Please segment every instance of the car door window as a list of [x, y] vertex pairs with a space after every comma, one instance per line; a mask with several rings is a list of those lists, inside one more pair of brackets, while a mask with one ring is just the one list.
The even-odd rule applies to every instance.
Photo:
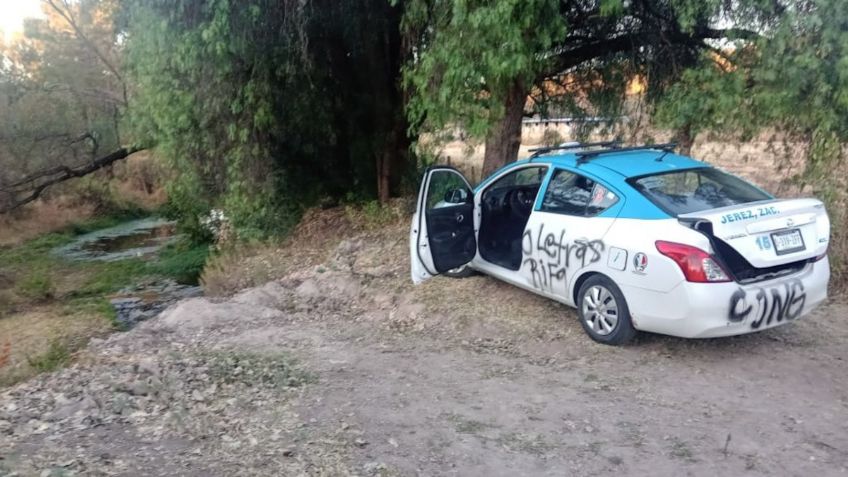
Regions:
[[618, 201], [618, 197], [606, 187], [589, 178], [564, 170], [557, 170], [551, 180], [544, 195], [541, 210], [543, 211], [576, 216], [593, 216], [599, 214], [613, 205]]
[[471, 192], [462, 176], [453, 170], [446, 169], [434, 172], [430, 180], [430, 184], [427, 192], [426, 205], [427, 210], [438, 208], [449, 207], [469, 203], [471, 199]]

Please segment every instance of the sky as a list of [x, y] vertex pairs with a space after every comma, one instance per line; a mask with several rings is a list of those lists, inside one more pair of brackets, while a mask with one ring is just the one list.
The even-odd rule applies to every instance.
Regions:
[[36, 16], [41, 16], [41, 0], [0, 0], [0, 29], [5, 33], [6, 39], [16, 32], [22, 31], [24, 18]]

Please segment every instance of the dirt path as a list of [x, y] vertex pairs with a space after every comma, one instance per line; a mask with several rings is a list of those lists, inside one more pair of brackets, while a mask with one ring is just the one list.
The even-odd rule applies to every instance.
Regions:
[[693, 341], [646, 335], [634, 347], [610, 348], [590, 342], [568, 309], [483, 276], [462, 280], [438, 279], [414, 289], [407, 284], [402, 243], [371, 243], [367, 239], [343, 243], [328, 263], [222, 301], [192, 299], [129, 332], [92, 343], [78, 365], [25, 383], [0, 394], [0, 475], [486, 475], [847, 475], [848, 467], [848, 306], [834, 303], [803, 321], [762, 333], [730, 339]]

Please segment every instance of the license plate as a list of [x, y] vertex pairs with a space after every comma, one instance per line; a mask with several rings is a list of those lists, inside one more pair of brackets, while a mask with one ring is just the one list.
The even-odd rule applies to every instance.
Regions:
[[777, 255], [781, 255], [804, 250], [805, 246], [800, 230], [796, 229], [786, 231], [774, 233], [772, 233], [771, 236]]

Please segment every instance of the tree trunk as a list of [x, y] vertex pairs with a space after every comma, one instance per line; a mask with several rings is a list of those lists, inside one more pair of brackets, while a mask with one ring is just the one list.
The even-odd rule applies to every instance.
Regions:
[[522, 82], [517, 80], [509, 89], [505, 101], [505, 116], [495, 124], [489, 132], [486, 139], [484, 159], [481, 179], [485, 178], [504, 165], [517, 159], [521, 141], [522, 123], [523, 115], [527, 97], [527, 92]]
[[389, 136], [382, 151], [377, 151], [378, 200], [384, 204], [392, 197], [400, 195], [403, 178], [409, 168], [409, 149], [411, 141], [406, 132], [406, 121], [401, 111], [399, 118]]
[[391, 147], [388, 143], [382, 151], [376, 151], [377, 158], [378, 192], [378, 199], [380, 203], [385, 204], [388, 202], [391, 196], [390, 186], [390, 178], [392, 173], [391, 166], [391, 156], [393, 152]]
[[676, 134], [676, 140], [678, 144], [678, 150], [681, 155], [690, 156], [691, 152], [694, 142], [694, 136], [692, 135], [691, 124], [687, 124], [680, 128], [679, 128]]

